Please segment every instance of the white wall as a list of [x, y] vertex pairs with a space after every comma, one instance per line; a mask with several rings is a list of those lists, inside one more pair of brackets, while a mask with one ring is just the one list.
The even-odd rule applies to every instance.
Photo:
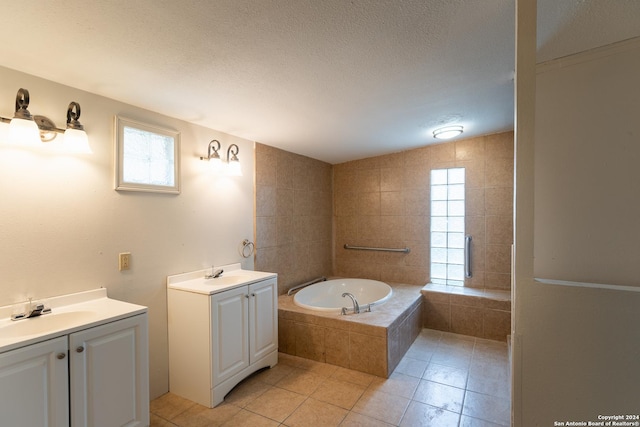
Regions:
[[[30, 110], [32, 114], [48, 116], [60, 127], [65, 127], [67, 104], [74, 99], [83, 107], [80, 121], [84, 124], [93, 151], [92, 155], [68, 155], [54, 153], [45, 147], [31, 150], [5, 145], [7, 124], [0, 124], [0, 305], [6, 305], [32, 297], [36, 299], [102, 287], [107, 287], [109, 297], [149, 306], [151, 396], [156, 397], [168, 390], [167, 322], [165, 279], [168, 275], [241, 261], [244, 268], [253, 269], [253, 258], [242, 259], [237, 247], [244, 238], [253, 239], [253, 177], [254, 147], [252, 142], [18, 72], [0, 67], [0, 116], [13, 117], [15, 95], [20, 87], [29, 89], [31, 97]], [[125, 192], [115, 192], [113, 182], [113, 126], [114, 114], [181, 131], [182, 193], [178, 195]], [[238, 178], [216, 178], [206, 174], [206, 163], [199, 160], [199, 156], [206, 155], [208, 142], [212, 139], [220, 140], [224, 150], [232, 143], [239, 145], [243, 176]], [[118, 272], [118, 252], [132, 252], [131, 271]]]
[[[540, 426], [569, 421], [598, 421], [598, 415], [638, 414], [640, 371], [640, 328], [637, 315], [640, 304], [640, 283], [636, 270], [640, 257], [640, 200], [638, 196], [640, 147], [640, 38], [624, 43], [562, 59], [539, 67], [536, 81], [534, 210], [534, 276], [556, 280], [548, 284], [522, 278], [516, 285], [516, 305], [514, 321], [514, 401], [516, 426]], [[591, 288], [590, 283], [601, 283]]]
[[640, 285], [637, 264], [640, 259], [640, 198], [638, 193], [640, 181], [640, 60], [640, 38], [599, 50], [555, 61], [538, 67], [536, 125], [535, 277], [636, 286]]

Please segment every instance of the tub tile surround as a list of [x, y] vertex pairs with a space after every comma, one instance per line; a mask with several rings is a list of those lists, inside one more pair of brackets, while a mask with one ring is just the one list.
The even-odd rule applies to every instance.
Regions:
[[[466, 225], [468, 233], [473, 235], [472, 278], [465, 280], [465, 286], [482, 289], [510, 289], [510, 252], [513, 230], [513, 131], [428, 146], [397, 153], [332, 165], [262, 144], [256, 144], [256, 242], [255, 269], [279, 272], [279, 293], [283, 294], [294, 285], [324, 275], [365, 278], [390, 282], [423, 285], [429, 281], [429, 234], [430, 198], [429, 189], [431, 169], [450, 167], [465, 167], [467, 172], [467, 208]], [[361, 246], [396, 247], [410, 247], [410, 254], [354, 251], [342, 248], [345, 243]]]
[[391, 374], [422, 328], [423, 320], [422, 299], [419, 286], [392, 284], [393, 294], [389, 300], [380, 306], [374, 306], [371, 312], [343, 316], [337, 313], [330, 313], [305, 309], [294, 304], [292, 296], [281, 295], [278, 300], [279, 344], [281, 352], [386, 378]]
[[[505, 296], [510, 290], [513, 196], [513, 174], [514, 138], [513, 131], [422, 147], [402, 152], [331, 165], [261, 144], [256, 144], [256, 269], [279, 272], [279, 294], [283, 294], [294, 285], [325, 275], [360, 278], [422, 286], [429, 281], [430, 225], [430, 171], [437, 168], [466, 167], [466, 233], [472, 235], [472, 278], [466, 279], [462, 291], [423, 290], [425, 302], [424, 326], [503, 341], [510, 330], [510, 304]], [[359, 336], [376, 337], [376, 331], [366, 333], [351, 331], [347, 337], [338, 333], [341, 327], [333, 327], [330, 332], [318, 328], [313, 321], [288, 318], [281, 313], [281, 342], [290, 353], [343, 365], [352, 357], [344, 346], [356, 343], [367, 348], [384, 346], [380, 341]], [[344, 243], [361, 246], [384, 247], [409, 247], [409, 254], [345, 250]], [[371, 365], [369, 369], [382, 371], [385, 367]], [[473, 289], [488, 292], [484, 294], [472, 294]]]
[[[422, 285], [429, 282], [430, 186], [430, 170], [439, 168], [466, 167], [466, 233], [473, 235], [472, 278], [465, 280], [465, 287], [484, 289], [510, 289], [510, 252], [513, 230], [513, 131], [475, 138], [466, 139], [370, 158], [334, 165], [334, 227], [335, 275], [343, 277], [358, 277], [384, 281]], [[361, 246], [386, 247], [407, 247], [411, 249], [410, 254], [354, 251], [342, 248], [345, 243]]]
[[425, 320], [424, 326], [428, 328], [505, 342], [511, 331], [511, 296], [509, 291], [503, 290], [491, 290], [429, 284], [420, 289], [424, 299]]
[[292, 286], [330, 273], [332, 269], [331, 239], [332, 235], [332, 196], [333, 190], [331, 165], [323, 162], [265, 145], [256, 143], [255, 148], [256, 163], [255, 188], [255, 215], [256, 219], [255, 240], [256, 247], [255, 262], [255, 269], [262, 271], [274, 271], [278, 273], [279, 294], [286, 293]]

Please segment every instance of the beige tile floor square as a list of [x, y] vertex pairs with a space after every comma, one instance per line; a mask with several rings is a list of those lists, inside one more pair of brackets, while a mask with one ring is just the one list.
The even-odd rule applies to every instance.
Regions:
[[226, 397], [224, 402], [216, 408], [207, 408], [168, 392], [151, 402], [151, 427], [271, 426], [294, 427], [312, 426], [317, 427], [385, 427], [392, 426], [485, 427], [510, 426], [510, 393], [509, 364], [506, 343], [424, 329], [415, 341], [390, 378], [386, 379], [332, 365], [317, 362], [281, 353], [276, 367], [256, 373], [235, 387]]

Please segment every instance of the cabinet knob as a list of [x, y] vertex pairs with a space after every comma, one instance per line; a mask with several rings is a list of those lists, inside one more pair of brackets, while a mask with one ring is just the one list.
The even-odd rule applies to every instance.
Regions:
[[251, 296], [254, 297], [257, 295], [254, 293], [252, 293]]
[[247, 293], [245, 296], [248, 300], [249, 296]]
[[76, 348], [76, 352], [78, 353], [82, 353], [84, 351], [84, 347], [82, 346], [80, 346]]
[[57, 359], [61, 360], [65, 358], [66, 357], [66, 353], [58, 353], [56, 357], [57, 357]]

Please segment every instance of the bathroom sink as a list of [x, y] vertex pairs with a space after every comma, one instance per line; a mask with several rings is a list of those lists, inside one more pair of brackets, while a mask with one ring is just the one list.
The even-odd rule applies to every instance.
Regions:
[[4, 338], [11, 338], [28, 337], [34, 335], [40, 335], [65, 329], [81, 324], [86, 323], [96, 318], [96, 311], [76, 311], [53, 313], [43, 315], [31, 318], [14, 321], [7, 319], [0, 322], [0, 335]]
[[[167, 288], [198, 293], [200, 294], [211, 295], [233, 288], [252, 284], [270, 278], [276, 278], [278, 274], [266, 272], [250, 270], [243, 270], [240, 263], [222, 265], [200, 270], [175, 275], [167, 276]], [[222, 269], [222, 273], [219, 277], [213, 278], [206, 278], [217, 271]]]
[[238, 274], [239, 275], [229, 275], [225, 276], [225, 275], [215, 278], [211, 279], [205, 279], [205, 285], [214, 286], [226, 286], [239, 284], [243, 283], [247, 281], [247, 276]]
[[131, 317], [140, 314], [146, 313], [146, 307], [117, 300], [108, 297], [106, 288], [99, 288], [75, 293], [48, 297], [43, 305], [51, 308], [51, 312], [34, 317], [17, 320], [11, 320], [12, 314], [24, 312], [26, 301], [0, 307], [0, 354], [15, 349], [72, 333], [106, 323]]

